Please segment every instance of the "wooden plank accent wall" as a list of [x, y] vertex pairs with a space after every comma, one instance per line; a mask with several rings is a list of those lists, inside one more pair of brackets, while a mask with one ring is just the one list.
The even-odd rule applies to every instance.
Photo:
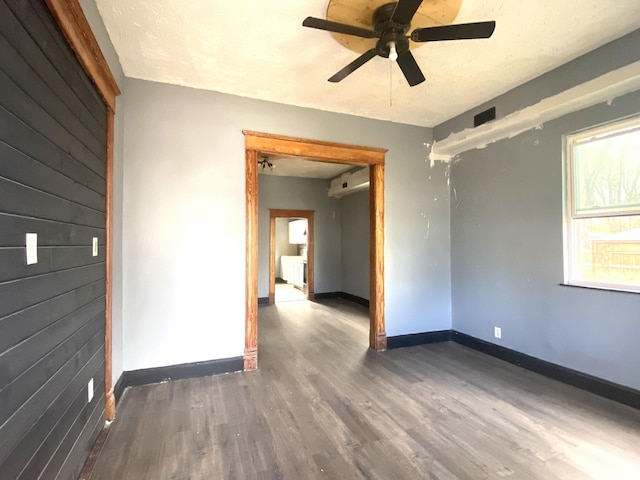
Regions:
[[108, 106], [106, 127], [107, 139], [107, 153], [106, 162], [107, 166], [106, 189], [106, 308], [105, 331], [105, 371], [106, 419], [112, 421], [115, 417], [116, 412], [114, 391], [112, 381], [112, 268], [113, 212], [113, 158], [114, 122], [116, 98], [121, 93], [117, 84], [86, 19], [78, 0], [45, 0], [46, 4], [86, 73], [95, 86], [103, 101]]
[[[85, 72], [44, 0], [0, 0], [0, 114], [0, 478], [23, 479], [76, 479], [104, 422], [105, 388], [106, 263], [107, 179], [107, 130], [109, 118], [105, 99]], [[25, 233], [38, 234], [38, 264], [26, 265]], [[92, 237], [99, 238], [98, 256], [92, 256]], [[93, 399], [88, 402], [88, 382], [93, 378]], [[74, 9], [78, 2], [65, 2]]]

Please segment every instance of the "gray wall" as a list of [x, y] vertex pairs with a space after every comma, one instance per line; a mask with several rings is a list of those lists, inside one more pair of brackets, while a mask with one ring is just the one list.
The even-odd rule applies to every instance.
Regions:
[[[635, 388], [640, 388], [640, 373], [631, 366], [640, 364], [640, 354], [635, 341], [640, 335], [640, 295], [559, 286], [563, 279], [562, 158], [562, 135], [640, 112], [640, 93], [636, 92], [614, 100], [611, 105], [601, 104], [546, 123], [541, 129], [525, 132], [511, 139], [502, 140], [483, 149], [465, 152], [453, 164], [451, 174], [451, 244], [453, 329], [555, 363]], [[495, 105], [499, 116], [527, 106], [545, 97], [640, 59], [640, 30], [596, 50], [454, 119], [435, 128], [439, 139], [453, 131], [472, 126], [474, 113], [489, 105]], [[502, 340], [494, 339], [493, 326], [502, 326]]]
[[[510, 140], [502, 140], [484, 149], [465, 152], [452, 168], [451, 186], [457, 192], [451, 203], [451, 239], [453, 326], [458, 331], [561, 365], [634, 388], [640, 388], [640, 372], [633, 366], [640, 365], [640, 350], [636, 347], [640, 334], [640, 295], [560, 286], [563, 279], [562, 160], [562, 135], [635, 113], [640, 112], [640, 91], [615, 100], [611, 106], [602, 104], [547, 123], [542, 129], [526, 132]], [[493, 338], [493, 326], [502, 326], [502, 340]]]
[[123, 212], [124, 201], [123, 190], [123, 177], [124, 161], [123, 154], [124, 132], [124, 75], [117, 55], [108, 35], [94, 0], [80, 0], [80, 4], [118, 85], [123, 93], [117, 100], [114, 125], [114, 144], [113, 161], [114, 191], [113, 214], [113, 249], [112, 292], [113, 296], [112, 307], [112, 378], [114, 386], [123, 371], [124, 352], [123, 345], [123, 261], [122, 238]]
[[269, 209], [289, 209], [314, 210], [315, 288], [316, 293], [340, 291], [341, 285], [340, 202], [327, 194], [329, 184], [327, 180], [278, 176], [259, 175], [258, 193], [259, 229], [258, 273], [259, 277], [258, 297], [267, 297], [269, 293]]
[[[396, 186], [393, 190], [385, 189], [385, 311], [387, 315], [387, 335], [392, 336], [420, 332], [436, 331], [451, 328], [450, 263], [449, 180], [449, 166], [442, 164], [430, 167], [424, 152], [419, 162], [411, 168], [397, 168], [387, 163], [387, 181]], [[398, 318], [388, 313], [403, 312]]]
[[340, 199], [342, 215], [341, 220], [342, 282], [342, 292], [357, 296], [366, 299], [370, 299], [370, 267], [369, 244], [370, 237], [369, 230], [369, 189], [345, 196]]
[[[244, 343], [245, 289], [245, 165], [243, 128], [293, 136], [387, 148], [385, 199], [385, 307], [387, 334], [394, 335], [450, 328], [449, 200], [445, 166], [428, 167], [424, 143], [431, 141], [431, 129], [422, 128], [242, 98], [223, 94], [125, 78], [125, 143], [123, 243], [124, 265], [125, 370], [129, 370], [243, 355]], [[319, 283], [316, 290], [333, 289], [331, 284]]]
[[275, 268], [275, 274], [277, 277], [281, 277], [281, 266], [280, 257], [284, 255], [285, 256], [297, 255], [297, 245], [291, 244], [289, 243], [288, 226], [290, 219], [286, 218], [276, 218], [275, 225], [276, 232], [275, 233], [276, 238], [275, 253], [275, 259], [276, 263]]

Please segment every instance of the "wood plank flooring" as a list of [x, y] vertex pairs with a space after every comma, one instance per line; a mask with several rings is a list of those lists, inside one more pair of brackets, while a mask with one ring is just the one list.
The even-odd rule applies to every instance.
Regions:
[[283, 283], [277, 283], [275, 286], [275, 302], [277, 303], [295, 301], [305, 301], [307, 297], [305, 293], [295, 287], [291, 284]]
[[312, 479], [565, 479], [640, 480], [640, 412], [548, 379], [452, 343], [435, 344], [375, 353], [367, 351], [368, 317], [365, 309], [341, 299], [319, 303], [295, 302], [259, 308], [259, 371], [187, 380], [130, 389], [126, 391], [91, 480]]

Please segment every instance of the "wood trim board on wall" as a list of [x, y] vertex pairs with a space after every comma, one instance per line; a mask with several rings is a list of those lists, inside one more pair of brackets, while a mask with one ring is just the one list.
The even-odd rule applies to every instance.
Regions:
[[307, 220], [308, 224], [307, 228], [308, 232], [307, 236], [308, 240], [307, 247], [307, 300], [314, 300], [315, 284], [315, 244], [314, 211], [310, 210], [270, 209], [270, 249], [269, 258], [270, 262], [269, 267], [269, 305], [275, 303], [275, 289], [276, 231], [276, 218], [302, 218]]
[[107, 108], [107, 127], [106, 136], [107, 140], [106, 167], [107, 176], [106, 181], [107, 188], [106, 195], [106, 297], [105, 342], [105, 414], [107, 421], [115, 419], [115, 400], [112, 382], [112, 273], [113, 231], [113, 159], [114, 121], [116, 98], [121, 92], [86, 18], [78, 0], [44, 0], [68, 42], [78, 58], [86, 73], [95, 85]]
[[116, 98], [121, 92], [86, 18], [78, 0], [44, 0], [68, 42], [76, 54], [86, 73], [96, 86], [104, 102], [110, 110], [115, 111]]
[[246, 177], [246, 297], [244, 371], [255, 370], [258, 365], [258, 346], [257, 342], [258, 312], [258, 183], [257, 158], [259, 154], [283, 155], [331, 163], [370, 166], [370, 213], [371, 217], [370, 232], [371, 273], [370, 278], [370, 348], [378, 351], [386, 349], [386, 340], [384, 310], [384, 168], [386, 149], [359, 146], [298, 138], [244, 130], [245, 142]]

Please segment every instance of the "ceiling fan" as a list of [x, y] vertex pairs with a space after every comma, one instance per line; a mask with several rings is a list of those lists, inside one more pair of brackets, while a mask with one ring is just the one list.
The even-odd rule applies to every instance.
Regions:
[[420, 28], [414, 30], [408, 35], [413, 17], [423, 0], [398, 0], [400, 1], [384, 4], [373, 13], [373, 30], [308, 16], [303, 22], [303, 26], [323, 30], [365, 38], [378, 39], [375, 47], [369, 50], [328, 79], [331, 82], [339, 82], [377, 55], [397, 62], [406, 79], [410, 86], [414, 86], [424, 82], [425, 78], [410, 50], [409, 40], [416, 42], [427, 42], [466, 39], [490, 38], [495, 29], [495, 21], [491, 21]]

